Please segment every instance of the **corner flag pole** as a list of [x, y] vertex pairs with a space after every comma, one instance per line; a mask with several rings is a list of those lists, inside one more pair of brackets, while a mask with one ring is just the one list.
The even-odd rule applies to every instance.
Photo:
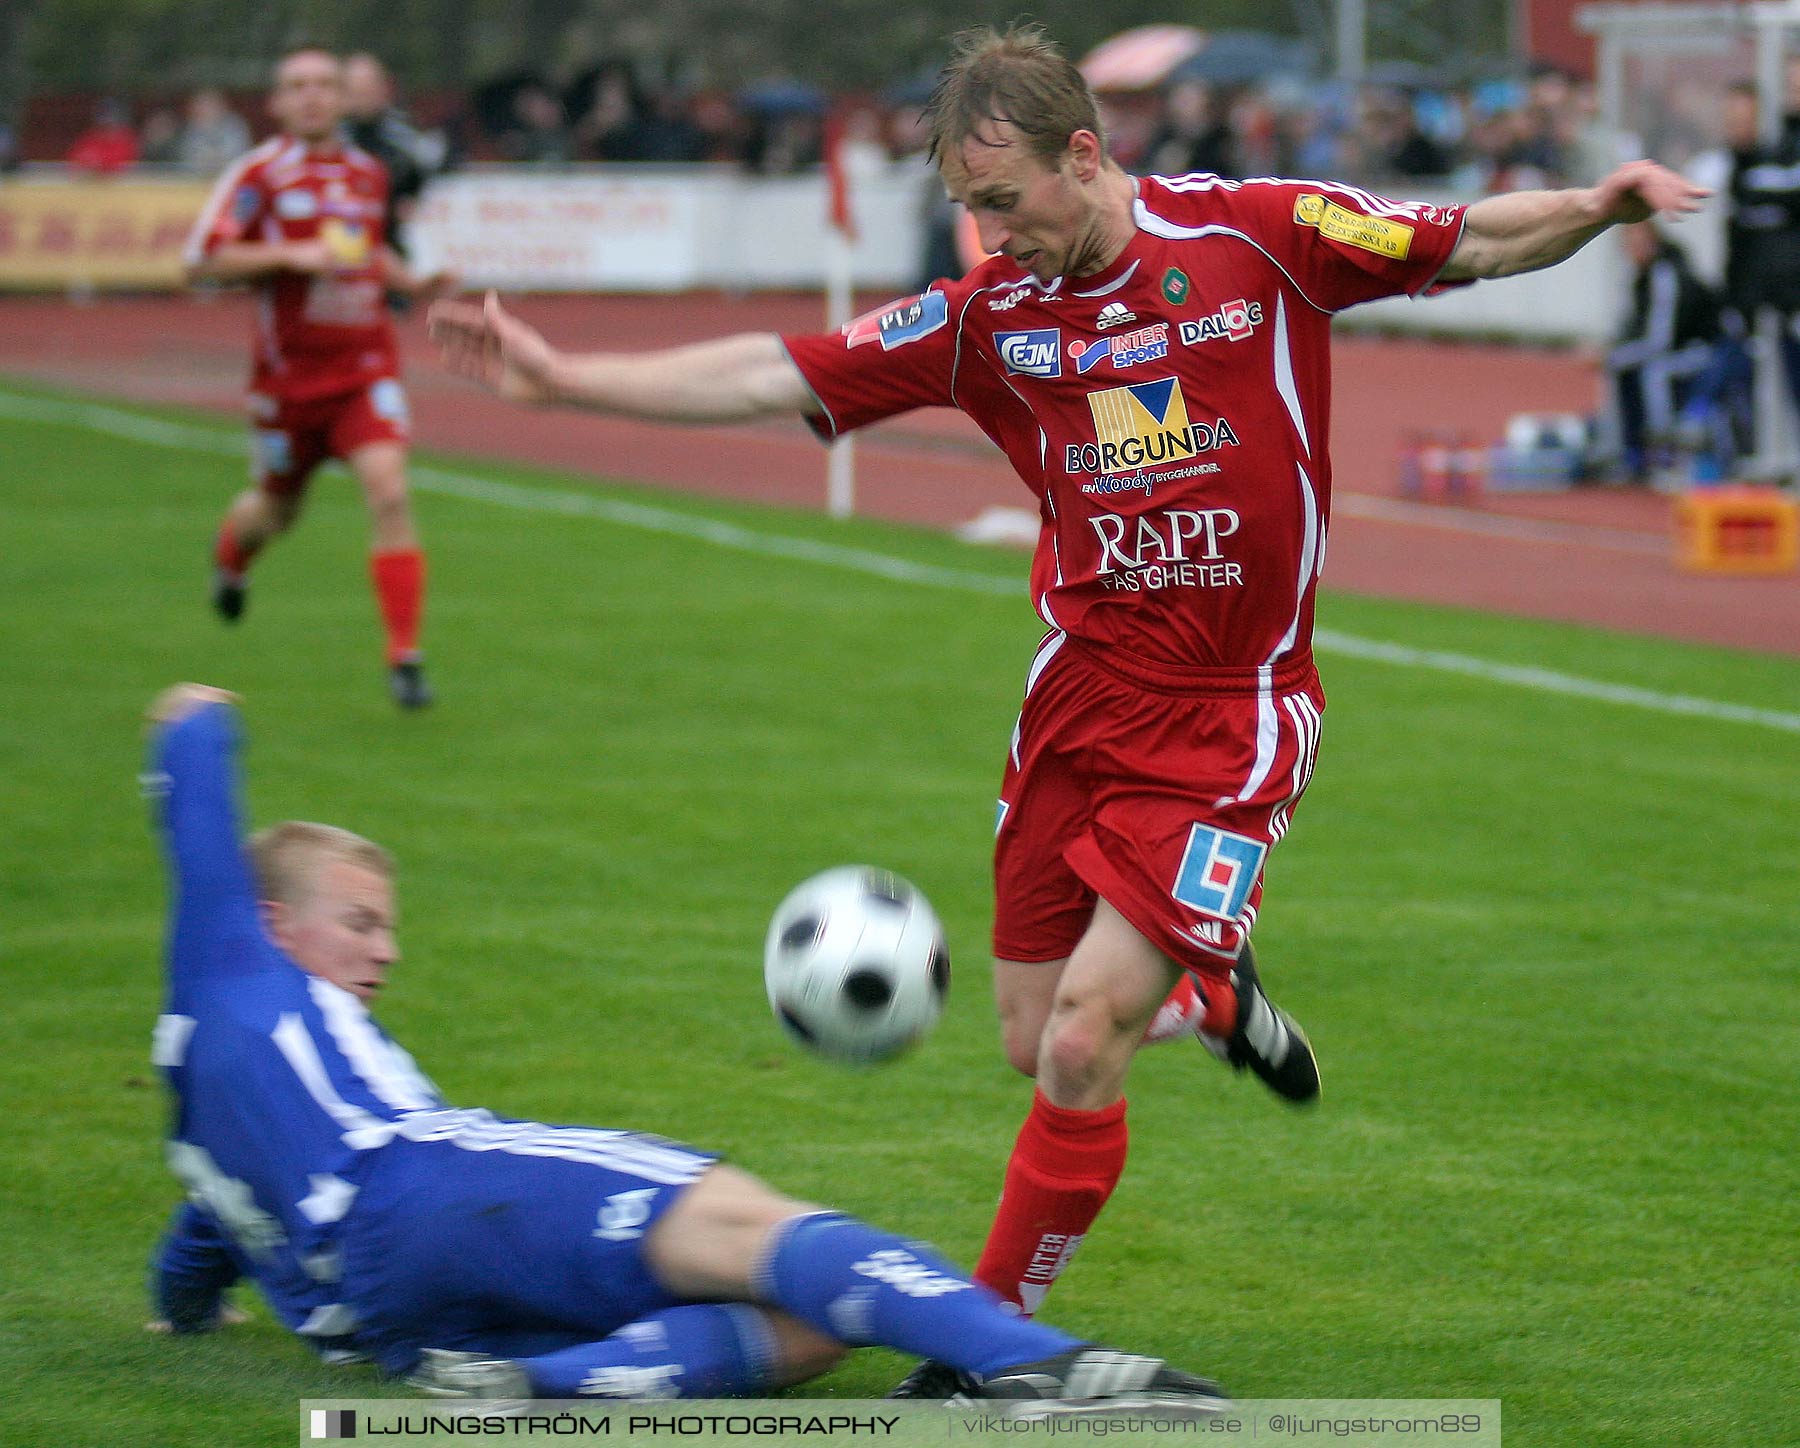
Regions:
[[[828, 329], [837, 330], [850, 320], [853, 295], [852, 257], [855, 229], [850, 206], [849, 181], [842, 163], [842, 118], [832, 115], [826, 122], [823, 147], [828, 196], [828, 209], [825, 241], [826, 319]], [[832, 443], [827, 452], [827, 509], [830, 517], [847, 518], [855, 512], [854, 440], [846, 436]]]

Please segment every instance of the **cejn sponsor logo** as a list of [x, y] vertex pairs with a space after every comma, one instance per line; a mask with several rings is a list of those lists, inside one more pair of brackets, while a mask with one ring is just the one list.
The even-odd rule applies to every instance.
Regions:
[[1208, 316], [1179, 323], [1178, 338], [1185, 345], [1192, 346], [1223, 339], [1235, 342], [1249, 339], [1264, 317], [1261, 302], [1237, 299], [1225, 303]]
[[943, 327], [947, 323], [948, 305], [945, 293], [934, 290], [867, 313], [846, 324], [842, 329], [849, 349], [878, 340], [884, 351], [919, 339]]
[[1240, 563], [1225, 558], [1221, 544], [1240, 530], [1241, 517], [1234, 509], [1222, 508], [1167, 508], [1150, 510], [1133, 517], [1101, 512], [1088, 518], [1102, 550], [1095, 574], [1104, 587], [1116, 591], [1150, 591], [1175, 587], [1210, 588], [1241, 586], [1244, 580]]
[[1065, 472], [1072, 475], [1109, 473], [1151, 465], [1186, 461], [1221, 447], [1238, 445], [1239, 439], [1227, 419], [1190, 422], [1178, 379], [1167, 378], [1093, 392], [1087, 398], [1096, 431], [1096, 442], [1065, 445]]
[[1077, 341], [1070, 344], [1069, 350], [1079, 374], [1085, 374], [1109, 358], [1115, 368], [1125, 368], [1164, 358], [1168, 355], [1168, 323], [1156, 323], [1133, 332], [1095, 339], [1090, 342]]
[[1097, 330], [1105, 330], [1136, 321], [1137, 315], [1120, 302], [1111, 302], [1102, 307], [1095, 322]]
[[1009, 373], [1044, 378], [1055, 378], [1061, 376], [1061, 331], [1055, 328], [995, 333], [997, 352]]

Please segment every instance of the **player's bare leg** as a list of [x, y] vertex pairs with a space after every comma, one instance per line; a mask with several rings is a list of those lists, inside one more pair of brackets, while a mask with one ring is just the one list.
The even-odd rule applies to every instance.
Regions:
[[1037, 962], [994, 961], [994, 988], [1005, 1058], [1016, 1070], [1029, 1077], [1036, 1077], [1042, 1040], [1055, 1000], [1060, 979], [1069, 962], [1067, 957], [1060, 960]]
[[1122, 1174], [1128, 1147], [1122, 1084], [1145, 1029], [1180, 970], [1104, 899], [1098, 901], [1089, 927], [1066, 963], [1034, 966], [1021, 962], [1000, 962], [996, 979], [1009, 1061], [1038, 1078], [1033, 1102], [1008, 1162], [999, 1210], [974, 1275], [1030, 1315], [1073, 1256]]
[[1119, 1100], [1132, 1056], [1142, 1042], [1146, 1026], [1175, 983], [1181, 967], [1155, 947], [1104, 899], [1098, 900], [1091, 925], [1058, 978], [1052, 1006], [1041, 1037], [1037, 1074], [1040, 1091], [1057, 1107], [1092, 1111]]
[[415, 709], [430, 704], [432, 696], [424, 677], [418, 639], [425, 587], [425, 565], [410, 507], [406, 479], [406, 452], [401, 442], [372, 442], [352, 452], [346, 460], [363, 488], [372, 523], [371, 578], [386, 632], [386, 655], [393, 697], [402, 708]]
[[212, 596], [215, 609], [226, 622], [237, 622], [247, 606], [246, 574], [251, 561], [272, 540], [289, 529], [298, 518], [304, 495], [301, 491], [276, 493], [254, 486], [240, 493], [229, 507], [215, 543], [215, 569]]

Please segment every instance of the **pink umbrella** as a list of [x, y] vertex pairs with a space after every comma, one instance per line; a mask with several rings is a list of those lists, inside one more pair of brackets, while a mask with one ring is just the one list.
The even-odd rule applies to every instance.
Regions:
[[1078, 68], [1095, 92], [1141, 91], [1162, 85], [1173, 69], [1199, 52], [1206, 43], [1206, 33], [1195, 27], [1171, 24], [1151, 24], [1128, 29], [1104, 41], [1078, 62]]

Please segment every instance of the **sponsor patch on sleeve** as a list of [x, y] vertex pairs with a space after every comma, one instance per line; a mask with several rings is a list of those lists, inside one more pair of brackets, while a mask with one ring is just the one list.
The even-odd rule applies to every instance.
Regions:
[[948, 302], [944, 292], [933, 290], [921, 295], [895, 302], [865, 314], [846, 324], [843, 329], [847, 347], [853, 348], [878, 340], [884, 351], [921, 339], [944, 326], [948, 317]]
[[240, 185], [234, 193], [231, 204], [230, 213], [235, 224], [240, 228], [247, 226], [257, 213], [261, 200], [260, 193], [257, 188], [251, 185]]
[[1321, 235], [1350, 246], [1395, 259], [1408, 258], [1414, 233], [1413, 226], [1387, 218], [1367, 216], [1352, 211], [1316, 193], [1308, 193], [1297, 198], [1293, 214], [1296, 225], [1316, 227]]

